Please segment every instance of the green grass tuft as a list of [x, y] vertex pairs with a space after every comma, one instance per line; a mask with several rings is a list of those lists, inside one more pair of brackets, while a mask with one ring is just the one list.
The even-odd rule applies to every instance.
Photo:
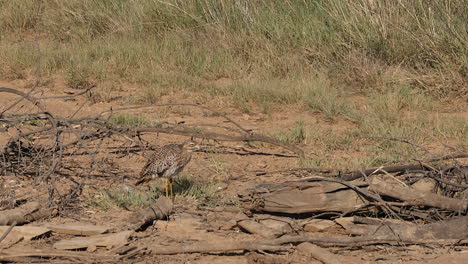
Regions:
[[[105, 211], [115, 207], [123, 208], [127, 210], [130, 210], [138, 208], [144, 208], [148, 206], [158, 198], [165, 195], [164, 184], [160, 184], [163, 180], [154, 183], [146, 190], [141, 190], [145, 188], [127, 187], [129, 188], [119, 187], [99, 190], [87, 198], [88, 205]], [[194, 179], [191, 176], [183, 175], [175, 180], [173, 187], [173, 192], [176, 197], [176, 201], [181, 198], [194, 200], [199, 203], [208, 201], [216, 195], [215, 190], [216, 184]]]
[[296, 121], [296, 126], [291, 129], [287, 131], [278, 131], [273, 134], [274, 137], [280, 140], [290, 143], [294, 143], [299, 144], [297, 143], [302, 143], [305, 139], [306, 138], [305, 133], [303, 121]]
[[110, 117], [110, 121], [115, 124], [119, 126], [126, 127], [133, 127], [152, 126], [156, 126], [161, 125], [156, 121], [151, 121], [141, 115], [123, 114], [117, 113], [119, 114], [114, 114]]

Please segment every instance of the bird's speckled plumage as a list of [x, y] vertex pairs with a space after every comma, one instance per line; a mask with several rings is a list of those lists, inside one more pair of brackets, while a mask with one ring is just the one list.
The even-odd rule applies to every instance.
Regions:
[[15, 197], [15, 193], [13, 189], [6, 187], [5, 188], [4, 181], [3, 179], [1, 182], [0, 180], [0, 211], [2, 210], [11, 209], [15, 207], [16, 202]]
[[140, 179], [136, 184], [138, 185], [147, 182], [156, 177], [162, 177], [167, 178], [170, 180], [178, 175], [190, 161], [192, 156], [192, 149], [195, 144], [193, 141], [188, 141], [181, 144], [171, 144], [160, 147], [155, 150], [150, 156], [144, 167], [142, 169], [140, 173]]

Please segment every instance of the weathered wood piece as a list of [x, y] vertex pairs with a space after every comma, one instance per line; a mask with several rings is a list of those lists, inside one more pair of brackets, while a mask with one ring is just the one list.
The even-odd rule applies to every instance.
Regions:
[[2, 211], [0, 215], [0, 225], [10, 225], [15, 222], [18, 226], [47, 216], [53, 215], [57, 211], [53, 208], [43, 208], [39, 202], [29, 202], [17, 208]]
[[129, 223], [129, 229], [134, 230], [138, 230], [143, 228], [153, 223], [153, 221], [167, 219], [170, 214], [172, 213], [173, 209], [173, 204], [171, 200], [167, 197], [161, 197], [156, 200], [156, 202], [150, 206], [131, 215], [128, 221]]
[[56, 233], [67, 234], [85, 236], [90, 236], [102, 234], [110, 232], [113, 228], [102, 226], [89, 225], [78, 223], [73, 224], [53, 225], [46, 225], [46, 227]]
[[299, 250], [309, 254], [314, 258], [320, 261], [325, 264], [339, 264], [343, 263], [343, 260], [337, 255], [332, 253], [327, 250], [315, 245], [308, 242], [305, 242], [298, 245], [297, 248]]
[[282, 220], [285, 218], [276, 217], [278, 218], [265, 219], [259, 218], [257, 214], [257, 218], [259, 222], [260, 223], [265, 226], [269, 228], [274, 230], [279, 233], [283, 234], [290, 233], [294, 231], [293, 226], [296, 230], [300, 229], [299, 225], [292, 219]]
[[67, 240], [62, 240], [56, 243], [52, 246], [56, 249], [66, 250], [77, 249], [82, 249], [86, 248], [90, 251], [94, 251], [97, 247], [105, 247], [109, 249], [113, 247], [120, 246], [126, 243], [128, 239], [133, 232], [133, 231], [130, 230], [121, 232], [117, 233], [99, 235], [88, 237], [79, 237]]
[[468, 201], [452, 198], [447, 197], [433, 193], [419, 191], [413, 188], [404, 186], [400, 183], [393, 180], [385, 180], [379, 176], [375, 176], [370, 179], [371, 180], [369, 190], [374, 191], [380, 194], [396, 198], [403, 201], [409, 205], [422, 206], [430, 206], [450, 210], [457, 212], [466, 212], [468, 208]]
[[277, 231], [253, 220], [242, 220], [244, 221], [240, 221], [237, 223], [239, 227], [243, 229], [252, 234], [257, 234], [265, 238], [275, 238], [280, 236], [285, 233]]
[[[37, 237], [48, 234], [51, 230], [46, 228], [33, 226], [15, 226], [9, 233], [1, 243], [9, 244], [18, 242], [20, 240], [30, 240]], [[10, 227], [8, 226], [0, 226], [0, 234], [2, 234], [6, 232]]]
[[337, 226], [335, 222], [330, 220], [322, 219], [312, 219], [305, 222], [303, 223], [303, 227], [304, 231], [313, 232], [322, 232]]
[[271, 212], [296, 214], [322, 212], [351, 212], [365, 203], [356, 192], [340, 183], [314, 181], [316, 182], [297, 182], [273, 183], [265, 183], [256, 185], [255, 188], [246, 190], [238, 195], [243, 207], [252, 211], [261, 212]]

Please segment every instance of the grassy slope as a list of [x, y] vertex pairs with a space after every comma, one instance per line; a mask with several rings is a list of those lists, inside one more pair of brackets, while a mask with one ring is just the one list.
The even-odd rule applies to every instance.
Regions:
[[[460, 149], [468, 149], [468, 129], [465, 116], [444, 116], [437, 111], [441, 101], [467, 97], [467, 8], [464, 0], [442, 1], [384, 1], [364, 0], [350, 1], [328, 0], [306, 1], [230, 1], [226, 0], [142, 1], [118, 0], [105, 1], [89, 0], [71, 0], [67, 1], [39, 0], [12, 1], [0, 0], [0, 75], [2, 79], [26, 78], [40, 64], [43, 77], [63, 78], [68, 86], [78, 89], [97, 82], [100, 99], [111, 98], [110, 94], [124, 84], [135, 84], [143, 90], [136, 98], [127, 99], [126, 103], [153, 103], [162, 95], [186, 91], [198, 93], [197, 103], [206, 103], [215, 98], [228, 98], [218, 101], [246, 112], [259, 108], [268, 114], [293, 103], [306, 111], [319, 112], [327, 121], [348, 120], [355, 127], [346, 133], [337, 135], [305, 123], [286, 131], [270, 131], [281, 139], [323, 145], [323, 151], [357, 151], [362, 143], [358, 138], [375, 136], [402, 137], [421, 144], [429, 142], [447, 142]], [[414, 147], [405, 144], [384, 143], [367, 146], [366, 151], [370, 157], [365, 164], [372, 165], [396, 160], [404, 153], [415, 153]], [[465, 101], [461, 100], [452, 110], [461, 112], [468, 109]], [[365, 96], [366, 100], [358, 104], [352, 95]], [[315, 165], [334, 165], [320, 160], [314, 159]]]

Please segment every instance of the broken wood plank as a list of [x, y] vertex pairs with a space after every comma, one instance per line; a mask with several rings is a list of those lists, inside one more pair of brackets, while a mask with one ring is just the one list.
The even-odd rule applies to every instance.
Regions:
[[89, 225], [78, 223], [73, 223], [73, 224], [51, 225], [46, 225], [45, 227], [50, 229], [54, 232], [57, 233], [74, 235], [85, 236], [90, 236], [102, 234], [107, 233], [112, 231], [112, 227], [101, 226]]
[[134, 231], [128, 230], [130, 231], [125, 231], [117, 233], [109, 234], [99, 235], [88, 237], [80, 237], [74, 238], [67, 240], [62, 240], [54, 244], [53, 247], [56, 249], [66, 250], [77, 249], [83, 249], [87, 248], [89, 251], [93, 251], [98, 247], [105, 247], [109, 249], [116, 246], [120, 246], [127, 243], [128, 239], [133, 232]]

